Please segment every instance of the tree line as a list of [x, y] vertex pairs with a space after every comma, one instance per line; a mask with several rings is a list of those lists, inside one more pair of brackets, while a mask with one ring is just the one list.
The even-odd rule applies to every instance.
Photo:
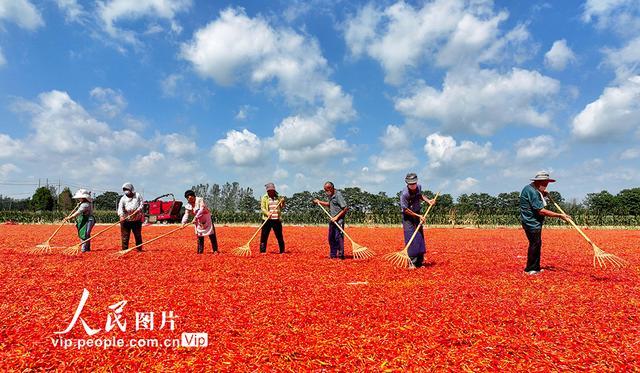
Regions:
[[[519, 192], [515, 191], [507, 193], [500, 193], [494, 196], [486, 193], [461, 194], [455, 200], [451, 194], [441, 194], [438, 198], [437, 208], [432, 209], [433, 219], [445, 224], [449, 222], [458, 222], [462, 224], [473, 224], [478, 221], [484, 224], [516, 224], [519, 208]], [[605, 191], [588, 194], [582, 202], [567, 202], [558, 191], [551, 192], [551, 197], [562, 206], [565, 211], [588, 224], [601, 225], [636, 225], [640, 214], [640, 188], [623, 189], [615, 195]], [[199, 184], [192, 187], [196, 194], [203, 197], [218, 218], [223, 221], [236, 222], [257, 222], [260, 218], [260, 210], [259, 201], [250, 187], [243, 187], [237, 182], [221, 184]], [[356, 187], [348, 187], [341, 189], [350, 206], [349, 219], [353, 222], [392, 224], [399, 222], [400, 211], [399, 200], [400, 193], [390, 196], [383, 192], [374, 194]], [[15, 199], [0, 195], [1, 209], [7, 211], [70, 211], [75, 205], [71, 191], [66, 187], [57, 196], [54, 187], [39, 187], [30, 199]], [[323, 215], [312, 202], [313, 198], [327, 199], [323, 190], [298, 192], [286, 197], [287, 201], [284, 211], [288, 221], [299, 223], [320, 223], [325, 221]], [[121, 194], [113, 191], [107, 191], [94, 198], [94, 209], [100, 211], [114, 211]], [[430, 198], [434, 197], [434, 192], [426, 190], [423, 193]], [[183, 200], [181, 193], [176, 199]]]

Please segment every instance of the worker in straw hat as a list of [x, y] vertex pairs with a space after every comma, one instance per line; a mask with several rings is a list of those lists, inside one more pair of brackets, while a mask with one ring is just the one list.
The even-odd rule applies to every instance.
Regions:
[[545, 208], [547, 204], [545, 198], [548, 194], [547, 189], [548, 184], [557, 181], [549, 177], [549, 172], [545, 171], [539, 171], [531, 180], [532, 182], [524, 187], [519, 197], [520, 211], [520, 219], [527, 238], [529, 242], [527, 257], [527, 263], [524, 270], [527, 274], [534, 275], [538, 274], [541, 270], [540, 263], [542, 240], [541, 239], [541, 232], [545, 217], [550, 217], [559, 218], [569, 222], [571, 216], [554, 212]]
[[[70, 220], [75, 218], [79, 238], [83, 241], [90, 239], [92, 229], [95, 224], [95, 219], [93, 215], [93, 210], [91, 192], [85, 189], [79, 189], [72, 198], [74, 199], [78, 199], [80, 203], [75, 212], [65, 218], [64, 221]], [[90, 252], [91, 241], [88, 241], [83, 243], [81, 248], [81, 252]]]
[[422, 194], [422, 187], [418, 182], [418, 176], [414, 173], [408, 173], [405, 178], [406, 187], [402, 191], [400, 195], [400, 205], [402, 212], [402, 224], [405, 244], [407, 244], [413, 235], [417, 228], [418, 232], [407, 249], [407, 253], [414, 267], [418, 268], [422, 266], [426, 249], [422, 224], [425, 222], [424, 218], [421, 214], [421, 201], [431, 205], [435, 205], [435, 199], [429, 199]]
[[135, 191], [134, 187], [131, 183], [127, 182], [122, 185], [123, 195], [120, 199], [116, 210], [120, 220], [122, 250], [127, 250], [129, 245], [129, 241], [132, 231], [134, 236], [136, 246], [138, 251], [143, 251], [141, 246], [143, 242], [141, 231], [144, 219], [143, 206], [143, 198], [141, 194]]
[[260, 243], [260, 253], [266, 253], [267, 243], [269, 234], [272, 229], [278, 242], [279, 248], [279, 253], [282, 254], [285, 252], [285, 243], [283, 238], [282, 219], [282, 210], [285, 205], [284, 197], [280, 197], [277, 192], [274, 183], [269, 183], [265, 184], [266, 194], [262, 196], [261, 201], [262, 218], [266, 220], [266, 221], [261, 230]]

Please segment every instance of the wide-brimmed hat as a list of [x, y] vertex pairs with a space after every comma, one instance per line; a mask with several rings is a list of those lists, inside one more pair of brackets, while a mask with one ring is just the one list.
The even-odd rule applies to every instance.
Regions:
[[416, 173], [408, 173], [405, 178], [405, 182], [408, 184], [414, 184], [418, 182], [418, 177]]
[[531, 178], [532, 181], [544, 181], [553, 182], [557, 181], [555, 179], [551, 179], [548, 171], [538, 171], [534, 178]]
[[276, 189], [274, 183], [268, 182], [270, 183], [265, 184], [266, 191], [270, 191], [271, 190], [275, 191]]
[[88, 200], [91, 201], [93, 200], [91, 196], [91, 192], [85, 189], [79, 189], [72, 198], [75, 199], [81, 199], [83, 198]]
[[134, 186], [131, 183], [127, 182], [122, 185], [122, 189], [125, 190], [125, 189], [131, 191], [132, 193], [135, 192]]

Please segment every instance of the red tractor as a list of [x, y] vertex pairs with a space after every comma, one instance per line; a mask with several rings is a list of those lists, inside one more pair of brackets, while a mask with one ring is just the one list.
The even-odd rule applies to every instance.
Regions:
[[[172, 192], [158, 197], [151, 201], [145, 201], [143, 204], [143, 210], [145, 214], [145, 223], [152, 223], [160, 222], [164, 223], [173, 223], [181, 220], [180, 211], [182, 207], [182, 201], [176, 201]], [[166, 197], [171, 197], [171, 200], [161, 200]]]

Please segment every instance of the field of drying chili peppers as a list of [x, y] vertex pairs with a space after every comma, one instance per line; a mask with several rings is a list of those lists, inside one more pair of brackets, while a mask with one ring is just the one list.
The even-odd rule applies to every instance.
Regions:
[[[427, 268], [408, 270], [391, 267], [381, 255], [402, 249], [401, 228], [348, 228], [355, 241], [376, 251], [376, 257], [364, 261], [327, 259], [326, 227], [284, 227], [288, 253], [278, 256], [274, 236], [270, 237], [268, 254], [258, 255], [255, 241], [251, 258], [233, 256], [231, 250], [246, 243], [256, 227], [217, 227], [221, 255], [212, 255], [208, 240], [205, 255], [196, 255], [196, 240], [190, 227], [148, 245], [142, 253], [132, 252], [121, 258], [114, 255], [120, 244], [118, 228], [96, 238], [91, 253], [71, 258], [60, 254], [30, 255], [15, 250], [27, 249], [46, 240], [56, 226], [0, 225], [0, 370], [90, 369], [121, 370], [207, 369], [240, 371], [287, 370], [496, 370], [623, 370], [640, 367], [640, 234], [636, 231], [586, 231], [600, 247], [630, 262], [622, 271], [593, 269], [591, 249], [574, 230], [550, 230], [543, 231], [543, 273], [534, 277], [523, 274], [527, 242], [521, 229], [427, 229]], [[208, 333], [208, 347], [65, 347], [53, 345], [58, 338], [139, 341], [179, 339], [183, 333]], [[90, 294], [79, 315], [90, 328], [102, 330], [89, 338], [80, 319], [67, 334], [54, 334], [69, 327], [85, 288]], [[66, 226], [51, 244], [64, 247], [77, 242], [73, 226]], [[106, 320], [116, 315], [111, 307], [124, 300], [119, 322], [126, 322], [126, 331], [118, 326], [106, 332]], [[136, 328], [136, 312], [155, 313], [155, 328]], [[174, 330], [159, 327], [161, 313], [173, 311]], [[147, 240], [173, 227], [144, 227], [143, 236]]]

